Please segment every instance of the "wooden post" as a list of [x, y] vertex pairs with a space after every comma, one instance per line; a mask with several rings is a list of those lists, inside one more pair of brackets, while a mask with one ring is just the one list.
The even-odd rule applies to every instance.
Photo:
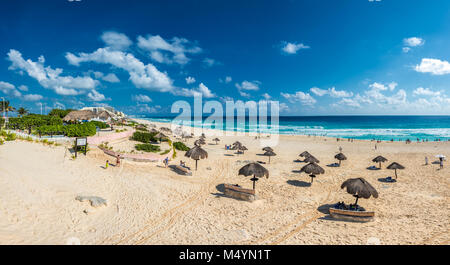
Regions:
[[75, 157], [77, 157], [77, 146], [78, 148], [77, 143], [77, 139], [79, 138], [76, 138], [75, 143]]

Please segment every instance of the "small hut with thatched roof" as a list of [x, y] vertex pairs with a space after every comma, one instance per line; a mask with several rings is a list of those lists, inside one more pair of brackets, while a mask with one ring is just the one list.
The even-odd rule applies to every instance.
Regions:
[[269, 163], [270, 165], [270, 160], [271, 156], [276, 156], [276, 153], [272, 151], [268, 150], [270, 151], [267, 151], [262, 155], [270, 157], [269, 158], [268, 164]]
[[320, 166], [313, 162], [310, 163], [301, 168], [300, 172], [305, 172], [305, 173], [310, 175], [311, 179], [311, 183], [313, 183], [313, 179], [317, 176], [315, 175], [323, 174], [325, 173], [324, 169], [320, 167]]
[[309, 163], [320, 163], [320, 161], [318, 159], [311, 155], [307, 156], [304, 160], [304, 162]]
[[384, 162], [388, 161], [389, 160], [384, 157], [380, 155], [376, 157], [371, 161], [374, 162], [379, 163], [379, 167], [381, 170], [381, 163]]
[[341, 161], [343, 160], [347, 160], [347, 157], [342, 153], [337, 153], [339, 154], [335, 155], [335, 160], [336, 158], [339, 162], [339, 166], [341, 165]]
[[353, 195], [356, 198], [355, 205], [357, 209], [357, 203], [359, 198], [363, 198], [367, 199], [373, 196], [374, 198], [378, 198], [378, 193], [374, 187], [363, 178], [351, 178], [353, 179], [348, 179], [344, 182], [342, 183], [341, 188], [341, 189], [346, 188], [346, 189], [348, 193]]
[[76, 111], [72, 111], [66, 115], [63, 119], [64, 122], [73, 122], [85, 120], [90, 120], [96, 118], [96, 116], [92, 111], [88, 110], [74, 110]]
[[240, 169], [238, 175], [250, 176], [254, 177], [250, 180], [253, 181], [253, 190], [255, 190], [255, 184], [258, 179], [264, 177], [264, 176], [269, 177], [269, 171], [261, 165], [257, 163], [249, 163]]
[[405, 169], [405, 167], [396, 162], [394, 162], [388, 166], [387, 169], [391, 169], [395, 170], [395, 177], [397, 180], [397, 169], [401, 170]]
[[208, 158], [208, 153], [203, 149], [199, 146], [196, 146], [192, 148], [185, 153], [185, 156], [195, 160], [196, 161], [196, 165], [195, 167], [197, 171], [197, 164], [198, 160]]
[[275, 151], [270, 147], [268, 147], [268, 146], [261, 149], [266, 152], [269, 151], [273, 151], [271, 152]]
[[307, 151], [302, 152], [299, 156], [301, 157], [305, 157], [306, 158], [312, 155]]

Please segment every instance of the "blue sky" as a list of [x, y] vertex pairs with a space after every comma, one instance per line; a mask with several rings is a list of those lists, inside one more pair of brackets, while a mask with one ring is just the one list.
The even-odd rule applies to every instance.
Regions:
[[235, 1], [138, 1], [88, 0], [74, 1], [64, 0], [42, 1], [5, 0], [0, 2], [0, 96], [10, 100], [14, 107], [22, 106], [39, 113], [41, 103], [48, 108], [76, 108], [95, 105], [110, 105], [129, 114], [143, 114], [150, 115], [170, 113], [170, 105], [177, 100], [191, 101], [194, 94], [202, 94], [205, 100], [275, 100], [280, 102], [281, 115], [415, 114], [450, 114], [450, 0], [421, 1], [397, 0]]

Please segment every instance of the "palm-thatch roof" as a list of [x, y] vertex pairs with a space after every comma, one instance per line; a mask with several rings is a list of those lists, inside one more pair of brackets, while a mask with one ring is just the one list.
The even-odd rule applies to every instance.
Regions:
[[354, 195], [355, 197], [368, 199], [371, 195], [375, 198], [379, 197], [378, 196], [378, 193], [374, 187], [363, 178], [350, 178], [352, 179], [348, 179], [342, 183], [341, 188], [341, 189], [346, 188], [348, 193]]
[[313, 162], [310, 163], [306, 165], [301, 168], [300, 172], [305, 172], [305, 173], [314, 175], [323, 174], [325, 173], [324, 169], [320, 167], [320, 166]]
[[163, 138], [167, 138], [167, 137], [164, 133], [160, 132], [159, 132], [153, 137], [157, 138], [161, 138], [159, 139]]
[[311, 155], [307, 156], [304, 160], [304, 162], [311, 163], [319, 163], [320, 161], [318, 159]]
[[339, 161], [343, 160], [347, 160], [347, 157], [342, 153], [337, 153], [339, 154], [335, 155], [335, 159], [339, 160]]
[[254, 176], [258, 178], [264, 177], [264, 176], [268, 178], [269, 176], [269, 171], [261, 165], [257, 163], [249, 163], [240, 169], [238, 175], [250, 176]]
[[66, 115], [63, 119], [63, 121], [67, 122], [69, 121], [88, 120], [95, 118], [96, 116], [92, 111], [88, 110], [74, 110], [76, 111], [72, 111]]
[[203, 159], [208, 158], [208, 153], [203, 149], [199, 146], [195, 146], [185, 153], [185, 156], [195, 160]]
[[218, 142], [221, 140], [218, 138], [214, 138], [213, 141]]
[[268, 151], [275, 151], [270, 147], [265, 147], [263, 148], [262, 149], [262, 150], [267, 152]]
[[262, 155], [267, 156], [276, 156], [276, 153], [272, 151], [267, 151]]
[[199, 139], [195, 141], [194, 142], [195, 147], [196, 146], [205, 145], [206, 143], [203, 139]]
[[401, 170], [406, 168], [405, 167], [396, 162], [394, 162], [390, 164], [387, 168], [388, 169], [396, 169], [394, 170], [399, 169]]
[[236, 141], [232, 144], [235, 145], [242, 145], [242, 143], [238, 141]]
[[102, 111], [98, 116], [99, 119], [104, 120], [112, 119], [113, 117], [110, 113], [106, 111]]
[[379, 163], [381, 162], [385, 162], [389, 160], [384, 157], [380, 155], [376, 157], [371, 161], [374, 162]]
[[299, 156], [302, 157], [308, 157], [312, 155], [307, 151], [302, 152]]

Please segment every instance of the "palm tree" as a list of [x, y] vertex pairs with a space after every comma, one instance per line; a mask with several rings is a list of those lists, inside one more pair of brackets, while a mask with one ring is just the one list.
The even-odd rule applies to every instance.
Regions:
[[14, 111], [16, 110], [15, 108], [11, 106], [9, 101], [0, 101], [0, 111], [2, 112], [6, 112], [6, 116], [8, 116], [8, 112]]
[[28, 110], [22, 107], [20, 107], [17, 111], [20, 116], [22, 117], [28, 113]]

